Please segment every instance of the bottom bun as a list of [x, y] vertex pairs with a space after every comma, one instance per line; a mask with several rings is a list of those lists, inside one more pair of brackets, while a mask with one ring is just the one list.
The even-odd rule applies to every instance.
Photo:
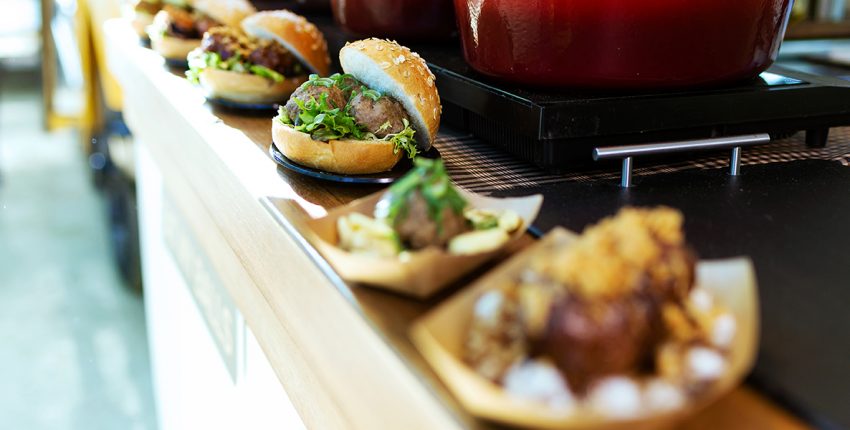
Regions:
[[237, 102], [250, 103], [266, 103], [286, 101], [289, 97], [303, 82], [307, 80], [307, 76], [300, 76], [286, 79], [282, 82], [276, 83], [270, 80], [256, 75], [208, 68], [200, 72], [199, 77], [200, 85], [204, 90], [207, 98], [219, 98]]
[[152, 49], [167, 59], [178, 60], [180, 59], [185, 60], [191, 51], [199, 47], [201, 43], [201, 39], [183, 39], [175, 37], [153, 34], [150, 35]]
[[272, 126], [273, 141], [282, 154], [294, 162], [323, 171], [344, 174], [365, 174], [383, 172], [392, 169], [401, 158], [404, 152], [400, 150], [394, 154], [394, 146], [391, 142], [379, 140], [357, 140], [347, 139], [324, 142], [312, 139], [310, 135], [297, 131], [275, 119]]

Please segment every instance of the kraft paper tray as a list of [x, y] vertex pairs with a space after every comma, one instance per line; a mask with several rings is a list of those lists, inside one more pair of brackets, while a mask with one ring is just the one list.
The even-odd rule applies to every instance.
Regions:
[[487, 290], [506, 287], [511, 279], [515, 279], [531, 260], [549, 253], [554, 247], [566, 245], [575, 240], [575, 235], [558, 227], [537, 243], [518, 254], [424, 316], [410, 328], [413, 342], [448, 388], [471, 414], [480, 418], [521, 427], [552, 429], [651, 429], [668, 428], [706, 406], [737, 386], [750, 370], [755, 360], [758, 342], [758, 310], [755, 278], [752, 264], [748, 258], [699, 262], [697, 268], [697, 284], [710, 292], [716, 300], [731, 311], [736, 319], [737, 329], [729, 358], [729, 366], [724, 376], [714, 384], [712, 389], [697, 399], [693, 399], [682, 409], [637, 419], [621, 420], [608, 419], [579, 410], [569, 415], [560, 414], [542, 404], [518, 400], [508, 396], [499, 386], [478, 375], [462, 361], [462, 350], [476, 300]]
[[339, 274], [343, 279], [390, 290], [420, 298], [428, 297], [508, 249], [520, 238], [535, 219], [542, 204], [542, 196], [538, 195], [515, 198], [492, 198], [472, 193], [459, 189], [460, 193], [467, 199], [471, 207], [486, 209], [509, 209], [517, 213], [522, 220], [522, 224], [511, 236], [510, 240], [500, 248], [494, 251], [470, 255], [452, 255], [442, 248], [432, 247], [410, 253], [404, 258], [382, 258], [348, 253], [337, 246], [337, 219], [352, 212], [357, 212], [371, 216], [384, 191], [373, 194], [331, 211], [324, 217], [307, 221], [308, 239]]

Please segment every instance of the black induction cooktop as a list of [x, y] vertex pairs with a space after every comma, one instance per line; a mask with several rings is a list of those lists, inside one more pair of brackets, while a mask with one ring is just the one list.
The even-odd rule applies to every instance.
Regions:
[[443, 121], [480, 137], [519, 157], [543, 167], [559, 170], [570, 169], [584, 161], [590, 160], [593, 148], [602, 146], [647, 143], [760, 133], [779, 135], [801, 130], [812, 130], [807, 140], [813, 147], [825, 144], [829, 127], [850, 124], [850, 83], [834, 77], [813, 75], [776, 66], [752, 80], [716, 87], [652, 91], [612, 91], [571, 89], [524, 88], [500, 82], [473, 71], [454, 50], [425, 47], [420, 50], [433, 70], [444, 107]]

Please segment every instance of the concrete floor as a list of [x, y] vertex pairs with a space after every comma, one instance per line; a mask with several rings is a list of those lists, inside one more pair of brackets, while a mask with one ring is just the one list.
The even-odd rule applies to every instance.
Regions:
[[108, 237], [104, 203], [92, 185], [76, 133], [69, 131], [48, 134], [41, 130], [40, 97], [37, 84], [32, 73], [27, 76], [4, 76], [0, 82], [0, 428], [7, 430], [46, 430], [155, 429], [155, 422], [142, 297], [122, 284], [113, 265]]

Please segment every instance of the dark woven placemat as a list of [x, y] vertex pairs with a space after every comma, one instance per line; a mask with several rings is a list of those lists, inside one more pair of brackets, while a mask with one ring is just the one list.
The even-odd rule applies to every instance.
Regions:
[[[439, 150], [454, 181], [466, 189], [482, 192], [530, 187], [566, 181], [616, 180], [620, 174], [619, 169], [610, 167], [603, 169], [583, 170], [561, 174], [550, 173], [532, 164], [522, 161], [500, 149], [470, 135], [457, 133], [450, 130], [443, 130], [434, 144]], [[787, 162], [801, 160], [832, 160], [841, 162], [844, 166], [850, 166], [850, 127], [831, 129], [828, 144], [823, 148], [808, 148], [805, 143], [805, 134], [801, 133], [757, 147], [743, 149], [742, 166]], [[728, 155], [715, 155], [707, 156], [696, 154], [693, 159], [672, 163], [641, 164], [645, 161], [637, 160], [633, 175], [640, 176], [668, 173], [691, 169], [712, 169], [726, 167], [729, 161]]]

